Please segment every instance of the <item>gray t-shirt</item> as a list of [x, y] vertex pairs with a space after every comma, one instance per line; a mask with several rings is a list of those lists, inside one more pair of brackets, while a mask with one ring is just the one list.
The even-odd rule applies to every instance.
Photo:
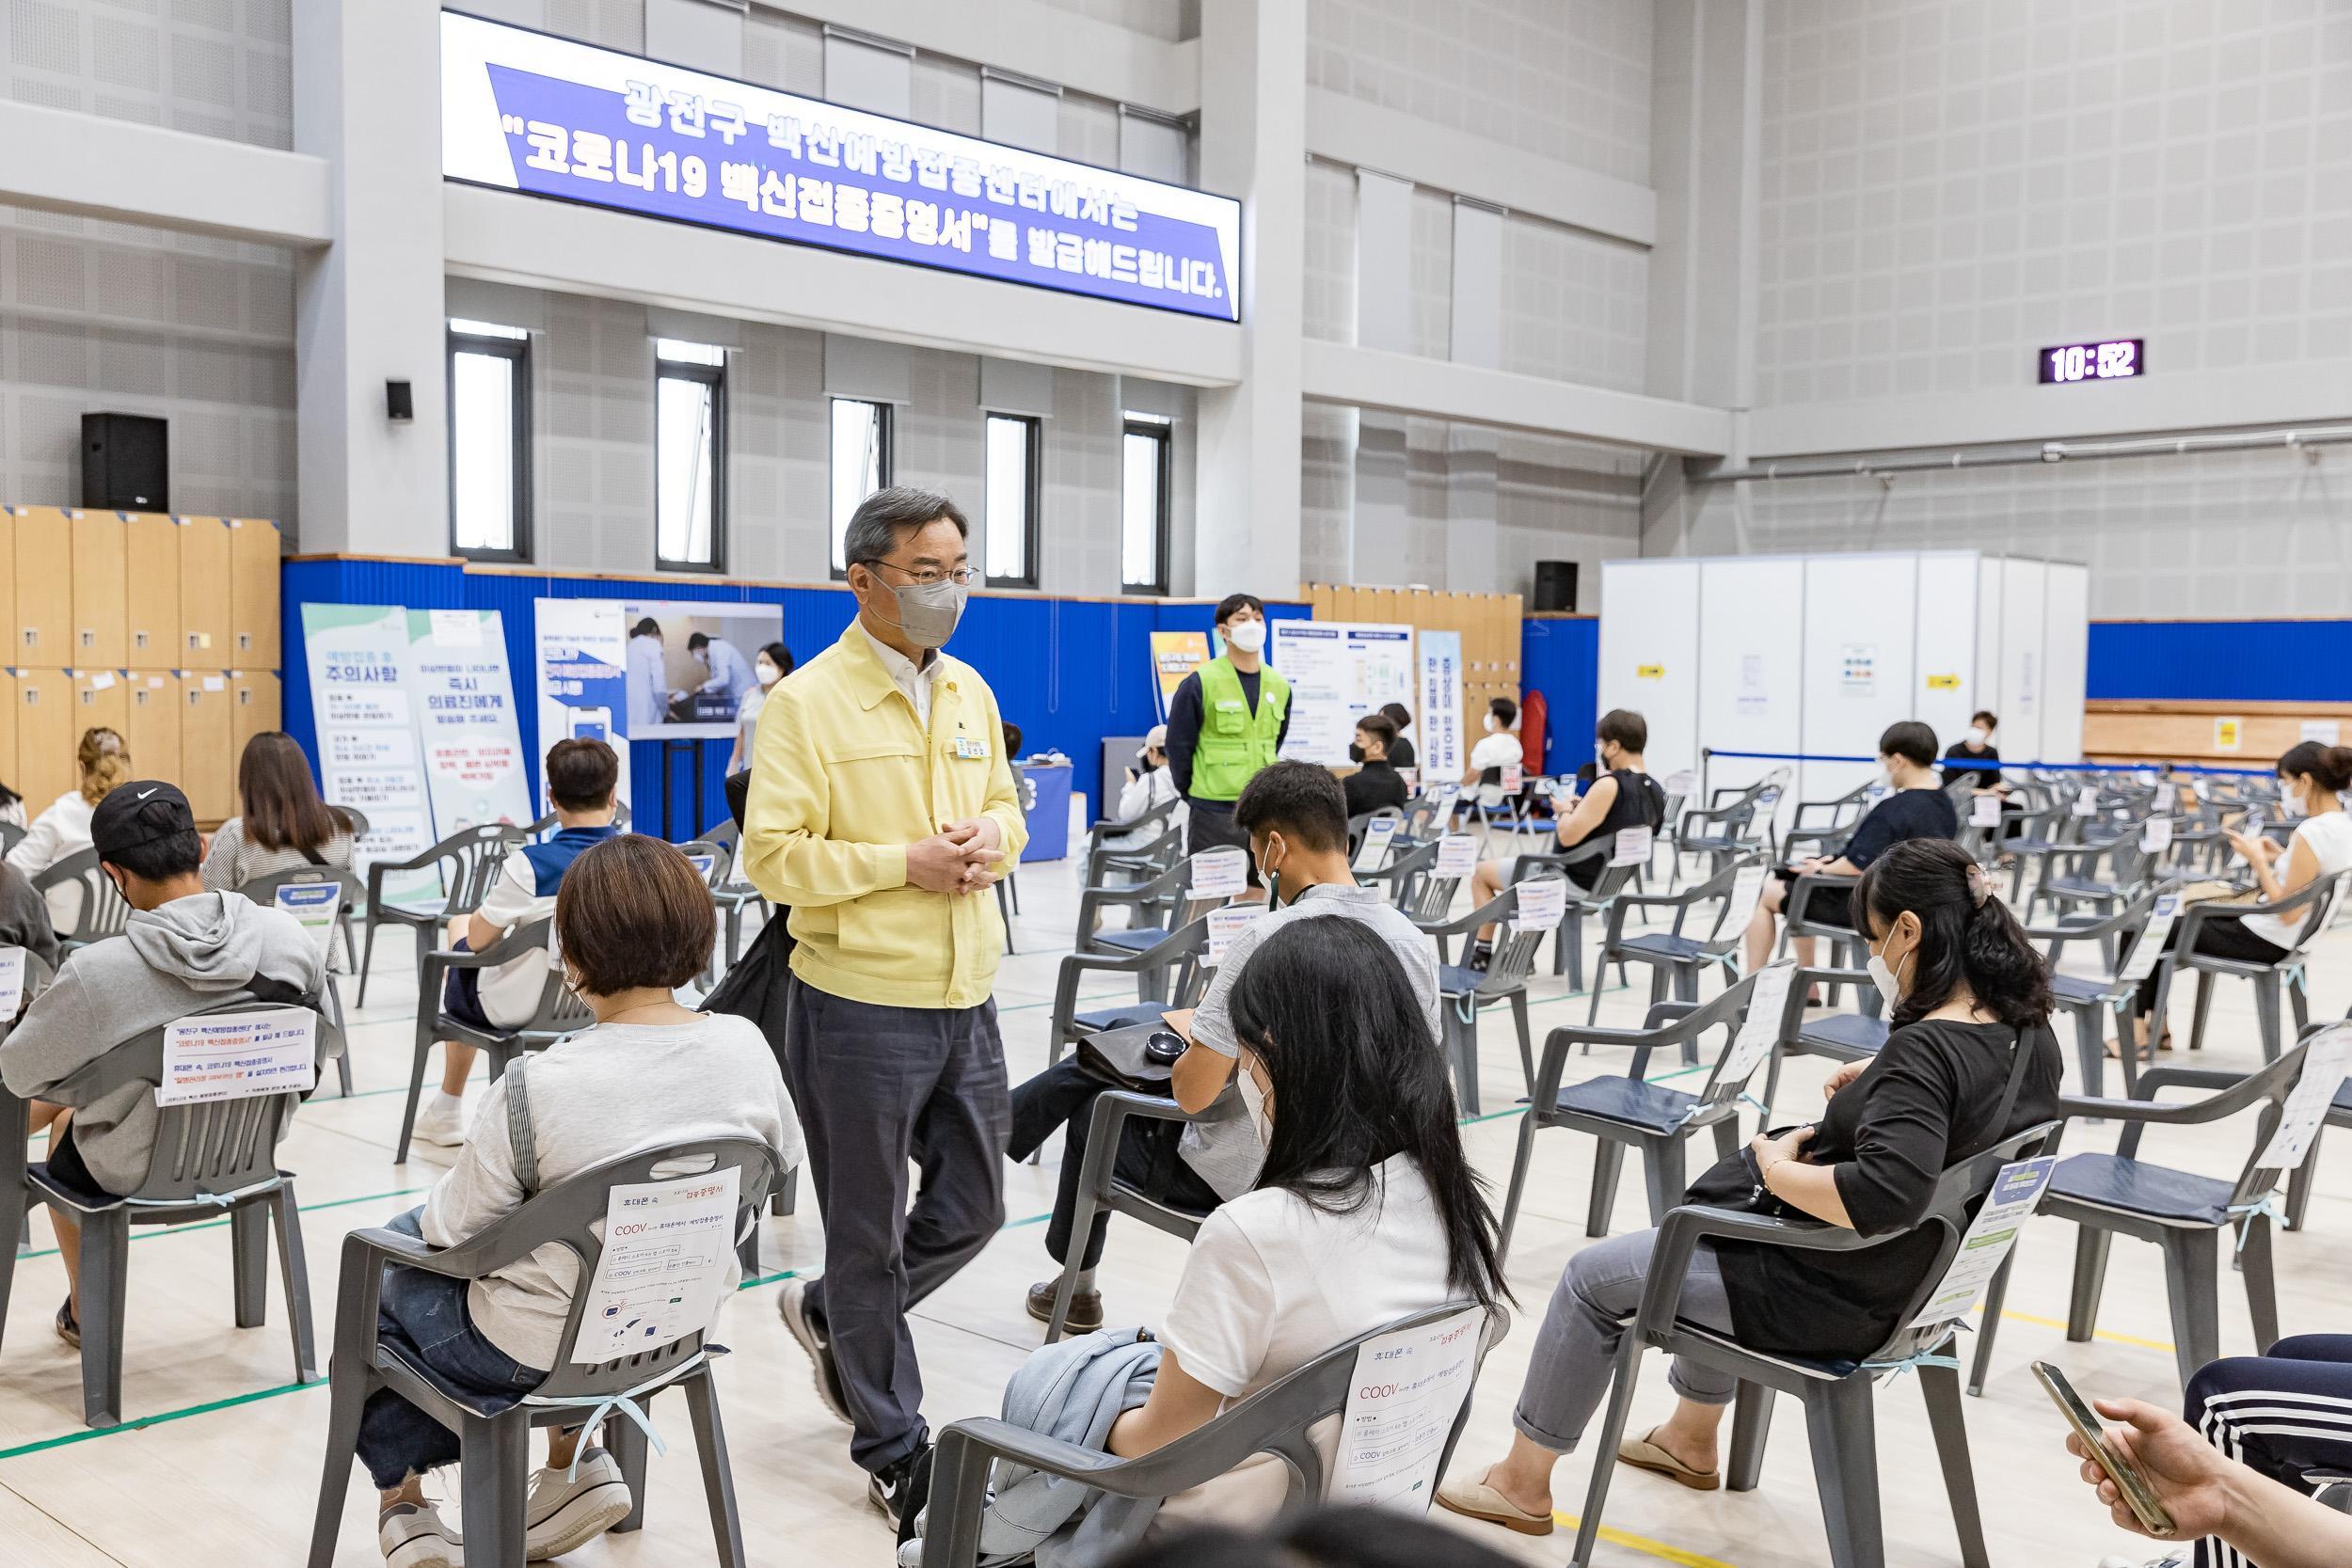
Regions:
[[[1239, 1045], [1230, 1016], [1231, 992], [1255, 949], [1282, 927], [1302, 919], [1331, 915], [1359, 921], [1381, 936], [1397, 957], [1422, 1007], [1433, 1051], [1439, 1037], [1438, 960], [1435, 940], [1421, 929], [1378, 889], [1320, 883], [1302, 892], [1295, 902], [1248, 924], [1232, 942], [1191, 1022], [1191, 1040], [1228, 1056], [1239, 1056]], [[1228, 1202], [1253, 1188], [1266, 1154], [1250, 1119], [1242, 1117], [1216, 1123], [1186, 1125], [1180, 1148], [1184, 1161]], [[1223, 1096], [1238, 1096], [1230, 1084]]]

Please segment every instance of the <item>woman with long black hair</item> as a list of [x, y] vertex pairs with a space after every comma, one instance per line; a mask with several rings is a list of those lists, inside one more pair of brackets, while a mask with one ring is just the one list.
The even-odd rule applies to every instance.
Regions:
[[[1256, 1188], [1215, 1210], [1197, 1233], [1159, 1338], [1166, 1348], [1147, 1403], [1120, 1417], [1108, 1434], [1111, 1452], [1129, 1457], [1152, 1451], [1203, 1425], [1224, 1408], [1360, 1334], [1457, 1298], [1491, 1306], [1502, 1294], [1494, 1216], [1462, 1147], [1450, 1077], [1402, 965], [1378, 933], [1353, 920], [1317, 919], [1291, 923], [1261, 945], [1232, 992], [1230, 1011], [1242, 1046], [1237, 1083], [1268, 1150]], [[1242, 1523], [1274, 1511], [1237, 1473], [1200, 1490], [1193, 1515]], [[1190, 1494], [1162, 1509], [1163, 1520], [1186, 1518]], [[1271, 1473], [1270, 1503], [1279, 1506], [1279, 1463]]]
[[[1820, 1123], [1754, 1139], [1745, 1156], [1724, 1162], [1692, 1184], [1691, 1202], [1722, 1204], [1750, 1197], [1756, 1184], [1803, 1214], [1872, 1237], [1908, 1230], [1921, 1221], [1941, 1172], [2017, 1132], [2058, 1117], [2060, 1055], [2045, 1022], [2053, 1003], [2045, 966], [1972, 859], [1946, 839], [1898, 842], [1865, 869], [1851, 902], [1864, 915], [1874, 981], [1892, 1005], [1892, 1033], [1875, 1058], [1840, 1067], [1824, 1085], [1828, 1106]], [[1515, 1417], [1518, 1433], [1508, 1456], [1483, 1473], [1466, 1470], [1438, 1490], [1449, 1510], [1537, 1536], [1552, 1530], [1549, 1475], [1607, 1394], [1623, 1323], [1639, 1307], [1658, 1231], [1651, 1228], [1587, 1246], [1572, 1259], [1549, 1307]], [[1932, 1264], [1939, 1238], [1924, 1229], [1855, 1253], [1800, 1252], [1729, 1241], [1698, 1243], [1680, 1297], [1679, 1314], [1757, 1351], [1818, 1359], [1860, 1358], [1883, 1345]], [[1681, 1402], [1664, 1426], [1621, 1444], [1618, 1460], [1706, 1491], [1720, 1486], [1716, 1431], [1737, 1382], [1719, 1369], [1677, 1360], [1669, 1379]]]

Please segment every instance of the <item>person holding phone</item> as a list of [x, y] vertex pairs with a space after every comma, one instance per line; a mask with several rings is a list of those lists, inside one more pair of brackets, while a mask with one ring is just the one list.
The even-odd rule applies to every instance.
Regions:
[[[2176, 1537], [2197, 1537], [2147, 1562], [2148, 1568], [2341, 1568], [2352, 1560], [2352, 1518], [2218, 1452], [2197, 1430], [2169, 1411], [2133, 1399], [2093, 1401], [2097, 1413], [2115, 1422], [2101, 1433], [2101, 1446], [2112, 1459], [2132, 1467], [2172, 1523]], [[2083, 1463], [2079, 1471], [2121, 1528], [2151, 1537], [2119, 1483], [2079, 1433], [2070, 1433], [2065, 1445]], [[2130, 1559], [2109, 1555], [2100, 1568], [2141, 1568]]]

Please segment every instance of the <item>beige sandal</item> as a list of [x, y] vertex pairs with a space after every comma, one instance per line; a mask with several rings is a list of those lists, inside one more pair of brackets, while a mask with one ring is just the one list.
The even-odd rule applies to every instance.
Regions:
[[1621, 1442], [1617, 1456], [1619, 1461], [1632, 1466], [1663, 1475], [1691, 1489], [1711, 1492], [1721, 1487], [1720, 1470], [1696, 1470], [1686, 1465], [1666, 1450], [1650, 1441], [1658, 1429], [1643, 1438], [1626, 1438]]
[[1534, 1536], [1551, 1534], [1555, 1526], [1551, 1514], [1536, 1514], [1524, 1512], [1482, 1479], [1481, 1480], [1453, 1479], [1442, 1483], [1435, 1496], [1439, 1505], [1458, 1514], [1502, 1525], [1515, 1532]]

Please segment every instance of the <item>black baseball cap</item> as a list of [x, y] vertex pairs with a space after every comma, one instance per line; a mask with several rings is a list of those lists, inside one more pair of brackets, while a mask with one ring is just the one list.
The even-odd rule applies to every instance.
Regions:
[[147, 780], [125, 783], [108, 793], [92, 813], [90, 831], [92, 843], [101, 860], [111, 860], [118, 852], [197, 831], [191, 806], [181, 788], [163, 781]]

